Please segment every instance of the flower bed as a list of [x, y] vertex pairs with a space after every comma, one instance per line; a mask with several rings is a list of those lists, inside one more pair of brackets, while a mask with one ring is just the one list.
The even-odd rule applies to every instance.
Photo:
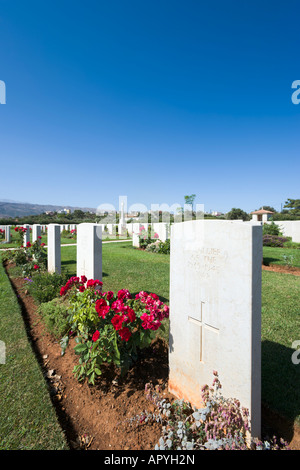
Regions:
[[152, 332], [164, 327], [162, 321], [169, 316], [169, 307], [159, 300], [158, 296], [153, 293], [140, 292], [133, 297], [127, 289], [119, 290], [116, 294], [111, 291], [102, 292], [102, 281], [89, 279], [84, 276], [70, 278], [60, 292], [61, 296], [67, 296], [70, 306], [69, 327], [69, 334], [63, 338], [61, 343], [64, 350], [67, 345], [69, 335], [76, 335], [77, 346], [75, 348], [75, 352], [80, 355], [79, 365], [75, 367], [74, 372], [79, 381], [87, 377], [90, 383], [94, 384], [97, 376], [101, 375], [101, 364], [112, 362], [121, 369], [122, 375], [126, 373], [132, 364], [137, 360], [140, 350], [149, 346], [153, 338]]
[[264, 235], [263, 238], [263, 246], [279, 247], [283, 247], [284, 245], [288, 240], [288, 238], [280, 236], [272, 235]]

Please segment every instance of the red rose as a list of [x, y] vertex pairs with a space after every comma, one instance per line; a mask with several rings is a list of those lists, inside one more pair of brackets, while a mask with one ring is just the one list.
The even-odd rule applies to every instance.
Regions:
[[95, 342], [99, 339], [100, 335], [100, 332], [97, 330], [96, 330], [93, 335], [92, 337], [92, 341]]
[[151, 293], [150, 294], [150, 295], [153, 299], [158, 300], [159, 300], [159, 298], [157, 294]]
[[122, 328], [123, 320], [124, 322], [124, 317], [125, 316], [116, 314], [112, 319], [111, 322], [112, 323], [115, 330], [120, 330]]
[[62, 296], [66, 294], [67, 290], [65, 286], [61, 287], [60, 291], [60, 295]]
[[114, 294], [112, 291], [108, 291], [106, 294], [106, 296], [107, 300], [111, 300], [113, 298]]
[[95, 308], [98, 314], [98, 316], [103, 318], [104, 319], [106, 315], [109, 311], [110, 310], [110, 306], [106, 303], [105, 299], [101, 298], [95, 302]]
[[82, 292], [86, 291], [85, 290], [85, 286], [84, 285], [80, 285], [79, 287], [79, 291]]
[[127, 320], [126, 321], [130, 320], [128, 321], [132, 322], [135, 321], [136, 317], [135, 312], [133, 309], [128, 306], [125, 306], [123, 310], [123, 313], [127, 316]]
[[121, 289], [123, 290], [119, 290], [117, 296], [118, 300], [129, 299], [131, 298], [131, 295], [127, 289]]
[[39, 269], [39, 266], [35, 264], [34, 267], [35, 270]]
[[120, 336], [123, 341], [127, 341], [129, 340], [131, 336], [131, 332], [130, 332], [129, 328], [125, 327], [118, 331], [118, 332]]

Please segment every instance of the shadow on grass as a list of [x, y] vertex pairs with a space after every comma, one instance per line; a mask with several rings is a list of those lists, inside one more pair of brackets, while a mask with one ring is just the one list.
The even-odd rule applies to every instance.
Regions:
[[272, 263], [280, 261], [280, 258], [264, 257], [263, 258], [263, 263], [265, 266], [269, 266]]
[[[294, 364], [292, 360], [292, 356], [295, 351], [295, 349], [284, 346], [280, 344], [269, 341], [262, 341], [262, 420], [270, 423], [276, 431], [280, 431], [281, 437], [290, 442], [294, 434], [294, 425], [300, 426], [300, 364]], [[300, 354], [296, 353], [298, 358], [300, 360]]]

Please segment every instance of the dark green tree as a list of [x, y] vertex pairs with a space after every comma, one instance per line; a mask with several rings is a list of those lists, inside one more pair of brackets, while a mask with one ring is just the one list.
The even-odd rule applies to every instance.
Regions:
[[293, 215], [300, 215], [300, 199], [290, 199], [289, 197], [285, 203], [284, 208], [288, 209], [290, 214]]
[[243, 219], [241, 220], [246, 221], [250, 220], [250, 217], [248, 213], [239, 208], [232, 208], [226, 215], [226, 219], [231, 220], [238, 220]]

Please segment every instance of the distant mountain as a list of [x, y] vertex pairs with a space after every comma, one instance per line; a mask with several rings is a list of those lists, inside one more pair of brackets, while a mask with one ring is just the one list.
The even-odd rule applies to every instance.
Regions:
[[92, 208], [76, 207], [68, 206], [46, 205], [13, 202], [6, 200], [2, 200], [0, 203], [0, 218], [14, 217], [22, 217], [32, 215], [38, 215], [48, 211], [56, 212], [61, 210], [68, 209], [72, 212], [77, 209], [81, 210], [85, 212], [96, 212], [96, 209]]

